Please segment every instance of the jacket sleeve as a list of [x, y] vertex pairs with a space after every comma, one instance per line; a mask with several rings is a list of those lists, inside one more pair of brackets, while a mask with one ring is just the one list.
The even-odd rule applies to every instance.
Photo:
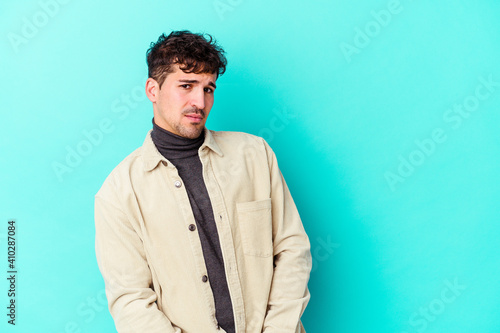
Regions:
[[157, 333], [181, 333], [180, 329], [173, 326], [167, 317], [158, 309], [156, 301], [157, 297], [155, 292], [152, 288], [152, 278], [146, 257], [142, 240], [121, 208], [121, 204], [110, 186], [103, 187], [95, 197], [95, 218], [96, 236], [95, 241], [97, 262], [105, 283], [106, 294], [110, 312], [114, 319], [116, 328], [119, 333], [135, 333], [140, 332]]
[[278, 332], [283, 333], [296, 333], [305, 332], [300, 321], [300, 317], [303, 313], [310, 298], [307, 286], [309, 279], [312, 263], [309, 240], [304, 229], [298, 212], [286, 183], [278, 167], [276, 156], [267, 143], [264, 141], [267, 152], [271, 178], [271, 188], [273, 231], [274, 270], [266, 317], [263, 326], [263, 332], [268, 333]]

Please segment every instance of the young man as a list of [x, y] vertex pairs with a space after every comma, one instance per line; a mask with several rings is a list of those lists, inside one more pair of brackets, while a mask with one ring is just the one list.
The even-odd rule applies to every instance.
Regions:
[[236, 332], [243, 333], [304, 332], [300, 319], [310, 297], [307, 285], [311, 267], [310, 245], [291, 195], [279, 169], [274, 152], [262, 138], [239, 132], [214, 132], [204, 127], [213, 104], [217, 78], [224, 73], [226, 64], [224, 52], [211, 37], [186, 31], [176, 31], [167, 36], [163, 35], [147, 51], [149, 77], [146, 83], [146, 93], [153, 106], [153, 129], [147, 133], [143, 145], [122, 161], [110, 174], [95, 197], [96, 251], [99, 267], [104, 278], [109, 305], [118, 332], [143, 333], [176, 333]]

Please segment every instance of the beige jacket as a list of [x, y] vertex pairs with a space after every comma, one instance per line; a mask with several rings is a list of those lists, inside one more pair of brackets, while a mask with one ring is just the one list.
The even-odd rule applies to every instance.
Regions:
[[[224, 332], [217, 324], [212, 290], [206, 278], [207, 273], [201, 245], [187, 193], [175, 167], [157, 151], [149, 131], [143, 145], [123, 160], [109, 175], [95, 197], [96, 252], [99, 268], [104, 278], [109, 307], [118, 332], [149, 333], [181, 332], [186, 333]], [[214, 212], [235, 319], [236, 333], [280, 332], [287, 333], [305, 332], [299, 320], [310, 298], [307, 286], [311, 267], [310, 243], [290, 193], [279, 169], [275, 155], [267, 143], [260, 137], [238, 132], [218, 132], [206, 130], [204, 143], [198, 151], [203, 167], [203, 175]]]

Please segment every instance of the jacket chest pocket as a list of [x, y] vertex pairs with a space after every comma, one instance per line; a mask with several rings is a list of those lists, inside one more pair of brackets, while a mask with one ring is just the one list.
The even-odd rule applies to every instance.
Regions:
[[243, 249], [245, 254], [253, 256], [266, 257], [273, 255], [272, 232], [272, 223], [271, 200], [272, 199], [268, 198], [267, 199], [249, 202], [237, 203], [236, 206], [240, 230]]

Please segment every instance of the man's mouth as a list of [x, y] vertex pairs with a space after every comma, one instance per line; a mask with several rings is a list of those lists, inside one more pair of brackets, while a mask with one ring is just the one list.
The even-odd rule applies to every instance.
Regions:
[[201, 115], [197, 114], [187, 114], [186, 117], [192, 122], [198, 123], [202, 121], [203, 117]]

